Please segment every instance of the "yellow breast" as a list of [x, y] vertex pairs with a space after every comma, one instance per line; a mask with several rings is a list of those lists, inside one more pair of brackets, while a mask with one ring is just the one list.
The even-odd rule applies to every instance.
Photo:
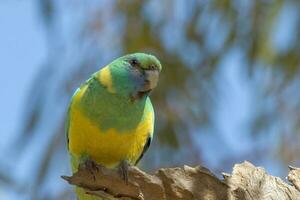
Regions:
[[147, 114], [146, 118], [133, 130], [126, 132], [119, 132], [115, 129], [110, 129], [104, 132], [102, 131], [89, 120], [80, 110], [77, 103], [84, 92], [86, 88], [82, 88], [73, 98], [73, 100], [70, 111], [70, 119], [68, 132], [69, 142], [69, 149], [70, 153], [76, 156], [80, 156], [84, 154], [89, 156], [98, 163], [99, 163], [107, 167], [114, 167], [122, 160], [126, 160], [133, 165], [139, 157], [142, 151], [149, 134], [153, 132], [153, 114], [151, 113]]

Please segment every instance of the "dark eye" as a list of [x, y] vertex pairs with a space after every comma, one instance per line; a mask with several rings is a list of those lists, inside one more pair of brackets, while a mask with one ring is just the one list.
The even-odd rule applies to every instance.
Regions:
[[151, 64], [149, 67], [150, 70], [155, 70], [157, 67], [155, 65]]
[[138, 60], [135, 58], [133, 58], [129, 61], [132, 66], [138, 66], [139, 64]]

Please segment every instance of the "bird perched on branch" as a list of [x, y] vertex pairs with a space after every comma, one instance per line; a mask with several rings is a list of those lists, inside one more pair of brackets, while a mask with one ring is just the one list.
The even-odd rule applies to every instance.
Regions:
[[[160, 72], [162, 68], [158, 59], [154, 56], [142, 53], [136, 53], [120, 57], [92, 75], [88, 80], [77, 89], [72, 98], [69, 107], [66, 124], [66, 128], [68, 147], [69, 152], [71, 156], [71, 162], [73, 173], [78, 170], [79, 165], [90, 160], [109, 168], [119, 168], [122, 176], [126, 182], [128, 180], [127, 171], [128, 165], [136, 165], [150, 145], [152, 139], [154, 126], [154, 111], [148, 94], [156, 87]], [[85, 192], [81, 189], [77, 187], [76, 191], [79, 200], [88, 200], [97, 198], [83, 193]]]

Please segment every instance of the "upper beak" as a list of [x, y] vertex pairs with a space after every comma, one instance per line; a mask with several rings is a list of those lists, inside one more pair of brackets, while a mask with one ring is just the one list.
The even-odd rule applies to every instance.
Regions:
[[159, 79], [159, 71], [157, 70], [146, 70], [144, 71], [145, 83], [143, 87], [142, 87], [140, 91], [143, 92], [150, 91], [156, 87]]

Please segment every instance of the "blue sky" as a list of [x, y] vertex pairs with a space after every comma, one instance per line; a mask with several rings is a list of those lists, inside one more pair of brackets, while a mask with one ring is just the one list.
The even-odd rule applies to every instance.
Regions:
[[42, 23], [39, 22], [35, 6], [36, 2], [32, 0], [20, 1], [11, 0], [9, 1], [1, 1], [0, 6], [0, 22], [1, 26], [0, 35], [0, 84], [2, 86], [0, 102], [0, 121], [2, 122], [0, 128], [0, 133], [6, 136], [5, 140], [0, 140], [0, 148], [6, 143], [16, 130], [17, 124], [19, 120], [22, 109], [24, 105], [24, 98], [27, 98], [27, 92], [30, 87], [31, 81], [34, 75], [42, 64], [46, 57], [46, 47], [45, 36], [43, 30]]

